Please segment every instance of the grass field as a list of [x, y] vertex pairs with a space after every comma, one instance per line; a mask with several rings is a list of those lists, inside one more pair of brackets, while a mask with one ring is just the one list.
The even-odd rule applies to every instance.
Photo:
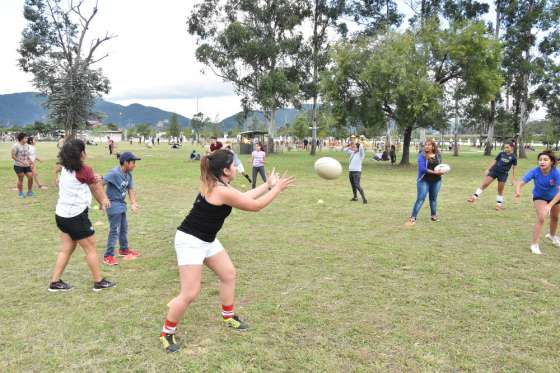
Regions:
[[[531, 186], [526, 187], [520, 203], [513, 202], [513, 188], [507, 185], [505, 210], [494, 212], [495, 184], [471, 207], [465, 200], [480, 183], [483, 169], [490, 160], [477, 152], [464, 152], [458, 159], [445, 152], [443, 160], [454, 168], [444, 180], [439, 199], [441, 223], [430, 222], [427, 200], [413, 229], [402, 227], [414, 203], [416, 168], [392, 168], [385, 163], [365, 160], [361, 182], [370, 203], [350, 202], [351, 193], [346, 174], [333, 182], [319, 179], [312, 171], [315, 158], [299, 151], [269, 156], [267, 168], [287, 169], [297, 177], [297, 186], [284, 192], [274, 204], [259, 213], [233, 212], [219, 235], [238, 270], [236, 312], [253, 327], [243, 335], [223, 328], [220, 322], [217, 278], [205, 269], [200, 298], [189, 309], [177, 332], [183, 347], [177, 355], [163, 353], [158, 338], [168, 302], [180, 289], [173, 245], [174, 231], [191, 207], [198, 186], [199, 164], [185, 161], [192, 148], [173, 150], [164, 145], [150, 149], [136, 145], [121, 144], [118, 151], [131, 150], [143, 158], [134, 173], [141, 213], [129, 213], [130, 244], [143, 254], [138, 260], [103, 269], [104, 275], [118, 283], [117, 289], [99, 293], [91, 292], [92, 280], [81, 251], [77, 250], [62, 277], [76, 287], [70, 294], [53, 294], [46, 291], [59, 246], [58, 230], [53, 219], [57, 193], [52, 185], [56, 148], [54, 144], [38, 144], [39, 172], [51, 187], [34, 198], [18, 199], [8, 144], [0, 144], [0, 274], [0, 372], [125, 371], [150, 372], [194, 371], [223, 372], [522, 371], [558, 371], [560, 364], [560, 249], [542, 241], [543, 256], [531, 255], [529, 248], [534, 216], [531, 200]], [[89, 162], [98, 173], [105, 173], [117, 164], [102, 146], [88, 148]], [[96, 226], [99, 256], [104, 251], [107, 234], [107, 217], [92, 209], [90, 219], [104, 224]], [[519, 163], [521, 174], [536, 164], [534, 152]], [[345, 154], [322, 152], [339, 159], [347, 170]], [[249, 186], [242, 177], [233, 182], [240, 190]], [[247, 156], [242, 156], [246, 168], [250, 167]]]

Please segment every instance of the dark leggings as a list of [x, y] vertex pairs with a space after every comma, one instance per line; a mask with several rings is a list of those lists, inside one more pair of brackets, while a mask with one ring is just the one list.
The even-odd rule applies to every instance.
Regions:
[[360, 185], [361, 171], [349, 171], [349, 178], [352, 189], [354, 199], [355, 198], [357, 198], [357, 191], [360, 193], [362, 200], [366, 200], [363, 190]]
[[254, 189], [256, 186], [256, 178], [258, 172], [261, 176], [264, 182], [268, 181], [267, 180], [264, 166], [261, 166], [257, 167], [253, 167], [252, 170], [252, 188]]

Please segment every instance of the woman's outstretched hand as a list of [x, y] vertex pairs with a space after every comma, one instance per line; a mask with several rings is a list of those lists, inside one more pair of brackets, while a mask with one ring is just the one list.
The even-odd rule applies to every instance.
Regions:
[[268, 188], [270, 189], [276, 185], [278, 181], [279, 177], [277, 172], [276, 171], [274, 167], [268, 176], [267, 179]]
[[295, 181], [295, 177], [289, 176], [288, 177], [287, 171], [281, 176], [283, 177], [278, 178], [274, 188], [279, 188], [279, 191], [282, 191], [288, 187], [293, 186]]

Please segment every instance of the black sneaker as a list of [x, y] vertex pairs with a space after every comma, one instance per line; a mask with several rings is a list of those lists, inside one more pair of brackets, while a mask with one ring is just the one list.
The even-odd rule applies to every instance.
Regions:
[[59, 279], [59, 280], [55, 282], [51, 282], [48, 288], [49, 293], [50, 292], [65, 292], [69, 291], [73, 289], [73, 286], [67, 283], [66, 283], [61, 279]]
[[358, 201], [358, 198], [357, 197], [353, 197], [350, 201]]
[[94, 282], [94, 286], [92, 290], [96, 292], [114, 287], [116, 286], [116, 283], [109, 281], [104, 278], [102, 280], [98, 282]]
[[363, 199], [363, 204], [367, 204], [368, 203], [367, 199]]
[[180, 348], [177, 339], [176, 340], [175, 334], [171, 334], [165, 333], [164, 334], [160, 336], [160, 340], [162, 343], [163, 347], [166, 351], [170, 353], [179, 351]]
[[236, 315], [231, 318], [225, 319], [223, 319], [223, 323], [227, 326], [233, 329], [240, 331], [245, 331], [249, 329], [249, 325], [241, 320], [240, 321], [239, 317]]

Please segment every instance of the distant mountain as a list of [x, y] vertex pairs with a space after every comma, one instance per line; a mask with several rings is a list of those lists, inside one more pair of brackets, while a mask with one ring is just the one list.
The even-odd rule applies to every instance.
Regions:
[[[280, 109], [276, 112], [275, 119], [276, 128], [283, 127], [286, 123], [291, 126], [298, 114], [302, 111], [309, 111], [313, 106], [309, 104], [304, 104], [301, 110], [293, 108], [288, 108]], [[246, 129], [252, 128], [253, 122], [263, 123], [265, 127], [267, 122], [263, 112], [261, 111], [251, 111], [248, 115], [243, 124], [243, 128]], [[220, 122], [224, 130], [227, 131], [238, 126], [238, 116], [243, 114], [241, 112], [225, 119]]]
[[[47, 121], [47, 113], [42, 104], [45, 102], [46, 98], [35, 93], [29, 92], [6, 94], [0, 96], [0, 124], [21, 126], [33, 123], [35, 121]], [[132, 126], [139, 123], [148, 123], [154, 125], [161, 121], [165, 121], [169, 119], [173, 113], [156, 108], [135, 104], [125, 106], [109, 102], [102, 99], [98, 99], [92, 111], [104, 114], [103, 124], [114, 123], [122, 128]], [[179, 124], [184, 127], [188, 126], [190, 122], [189, 118], [177, 114]]]

